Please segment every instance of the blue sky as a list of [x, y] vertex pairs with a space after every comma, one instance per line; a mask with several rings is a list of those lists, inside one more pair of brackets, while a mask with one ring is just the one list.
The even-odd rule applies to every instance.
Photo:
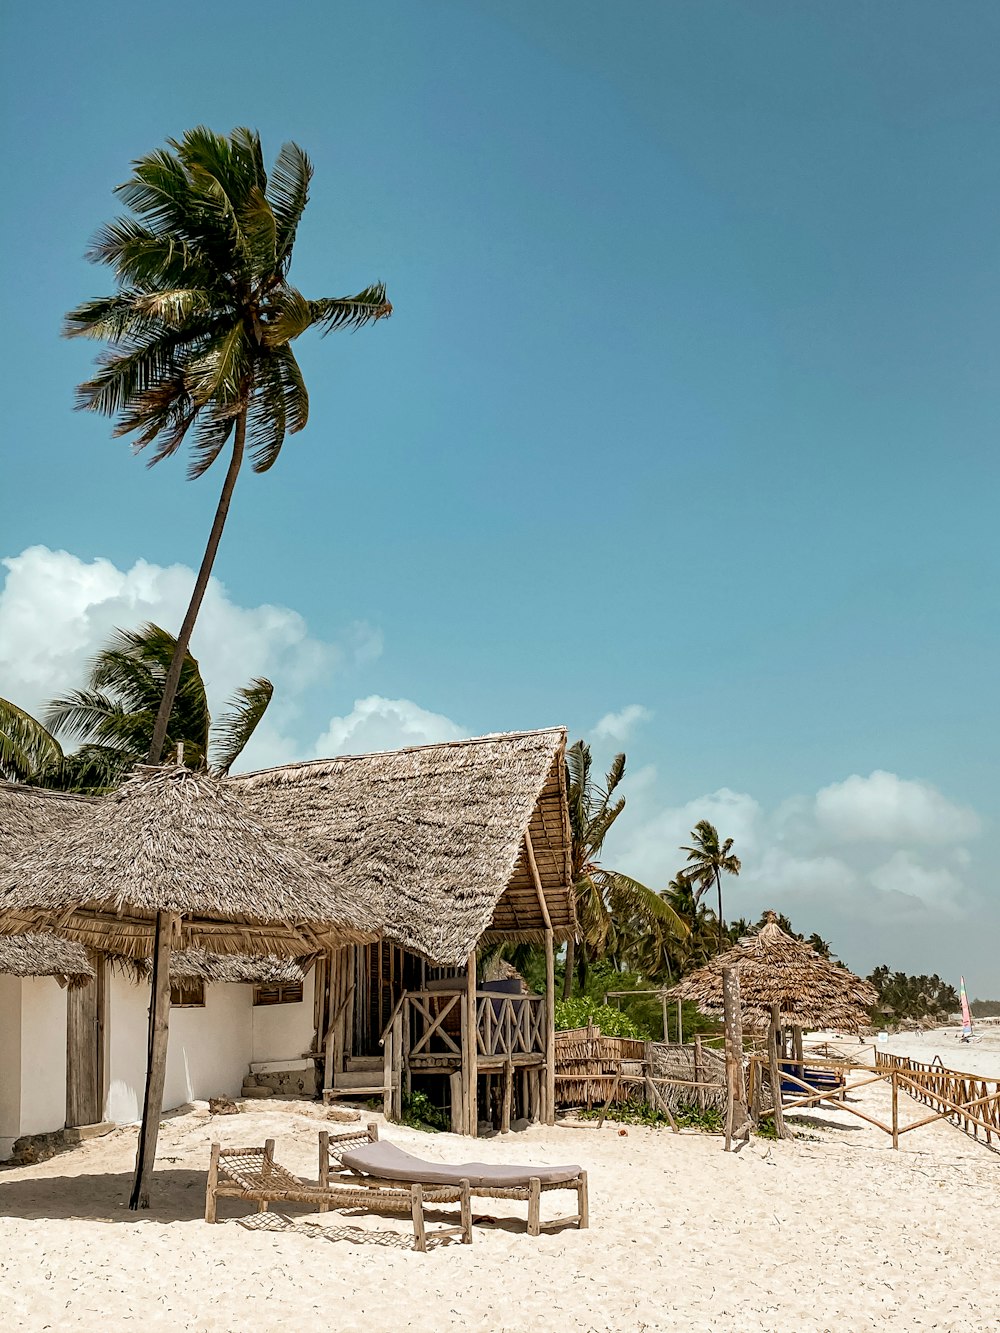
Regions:
[[0, 554], [13, 560], [0, 609], [0, 690], [32, 706], [75, 672], [107, 623], [173, 612], [204, 542], [222, 475], [189, 484], [177, 459], [148, 472], [104, 422], [70, 410], [92, 349], [57, 338], [64, 310], [111, 285], [81, 257], [131, 159], [194, 124], [258, 127], [269, 158], [290, 137], [310, 151], [317, 171], [292, 277], [308, 294], [344, 295], [382, 278], [397, 313], [372, 330], [299, 343], [312, 398], [312, 421], [267, 476], [242, 478], [216, 570], [224, 588], [196, 643], [218, 691], [268, 668], [285, 699], [257, 762], [311, 755], [321, 740], [347, 748], [564, 722], [606, 755], [624, 745], [635, 779], [614, 854], [658, 885], [677, 869], [681, 824], [706, 809], [741, 833], [746, 871], [729, 895], [733, 913], [782, 906], [802, 928], [825, 930], [851, 963], [968, 973], [971, 991], [1000, 993], [998, 891], [989, 853], [997, 812], [997, 449], [1000, 289], [998, 257], [1000, 12], [994, 4], [559, 3], [189, 4], [169, 9], [111, 3], [8, 8], [4, 21], [6, 375]]

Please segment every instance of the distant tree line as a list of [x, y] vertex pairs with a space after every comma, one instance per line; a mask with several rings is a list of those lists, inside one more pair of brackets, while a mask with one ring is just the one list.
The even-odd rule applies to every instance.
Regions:
[[970, 1004], [970, 1011], [974, 1017], [1000, 1017], [1000, 1000], [985, 1000], [975, 999]]
[[896, 1021], [903, 1020], [941, 1019], [958, 1010], [961, 1001], [956, 989], [936, 975], [911, 976], [899, 971], [891, 971], [888, 966], [882, 965], [874, 970], [867, 979], [877, 990], [879, 998], [872, 1010], [873, 1017], [890, 1016]]

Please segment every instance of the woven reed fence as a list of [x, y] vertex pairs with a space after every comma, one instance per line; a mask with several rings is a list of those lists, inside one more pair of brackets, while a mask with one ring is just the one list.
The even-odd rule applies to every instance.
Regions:
[[555, 1033], [555, 1084], [557, 1105], [592, 1108], [609, 1102], [614, 1105], [648, 1098], [644, 1084], [648, 1076], [655, 1081], [657, 1094], [674, 1111], [680, 1103], [725, 1107], [724, 1060], [722, 1053], [694, 1045], [680, 1045], [604, 1036], [597, 1025]]
[[876, 1070], [895, 1073], [900, 1087], [911, 1097], [942, 1113], [947, 1113], [944, 1117], [967, 1133], [979, 1138], [981, 1129], [987, 1144], [992, 1144], [994, 1135], [1000, 1143], [1000, 1081], [951, 1070], [940, 1064], [930, 1064], [876, 1051]]

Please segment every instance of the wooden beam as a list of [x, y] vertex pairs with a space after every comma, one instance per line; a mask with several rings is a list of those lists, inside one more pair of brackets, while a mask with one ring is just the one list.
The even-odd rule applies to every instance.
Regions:
[[170, 961], [173, 933], [179, 926], [179, 915], [159, 911], [156, 918], [148, 1036], [147, 1070], [142, 1119], [138, 1142], [135, 1177], [129, 1203], [130, 1210], [148, 1209], [150, 1187], [163, 1102], [170, 1004]]
[[750, 1119], [746, 1102], [746, 1093], [743, 1069], [743, 1042], [739, 975], [735, 968], [723, 968], [723, 983], [727, 1101], [727, 1110], [725, 1134], [725, 1150], [729, 1151], [734, 1137], [749, 1139]]
[[478, 1038], [477, 1015], [477, 961], [475, 948], [468, 957], [467, 966], [465, 1004], [466, 1021], [465, 1028], [465, 1041], [463, 1045], [463, 1067], [465, 1078], [463, 1097], [465, 1110], [466, 1132], [473, 1137], [478, 1137]]
[[545, 1049], [545, 1085], [542, 1122], [551, 1125], [555, 1124], [555, 999], [554, 938], [551, 921], [531, 840], [530, 831], [526, 830], [524, 837], [525, 850], [545, 928], [546, 972]]
[[781, 1021], [779, 1005], [776, 1001], [771, 1007], [771, 1022], [768, 1035], [769, 1078], [772, 1090], [773, 1116], [776, 1133], [779, 1139], [785, 1139], [789, 1136], [785, 1128], [782, 1104], [781, 1073], [778, 1056], [778, 1044], [781, 1032]]

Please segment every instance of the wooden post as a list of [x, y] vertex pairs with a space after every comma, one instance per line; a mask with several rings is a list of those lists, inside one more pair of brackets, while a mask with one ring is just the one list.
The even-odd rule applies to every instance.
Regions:
[[465, 1003], [465, 1041], [463, 1045], [463, 1062], [465, 1078], [464, 1097], [466, 1132], [473, 1137], [478, 1137], [478, 1037], [477, 1014], [477, 961], [475, 949], [468, 955]]
[[735, 968], [724, 968], [723, 975], [727, 1101], [727, 1110], [725, 1136], [725, 1150], [730, 1151], [733, 1138], [738, 1137], [748, 1139], [750, 1123], [746, 1102], [746, 1092], [743, 1071], [743, 1044], [739, 976]]
[[665, 994], [661, 996], [662, 1013], [663, 1035], [663, 1040], [665, 1044], [668, 1042], [668, 1001]]
[[677, 1041], [679, 1045], [683, 1045], [683, 1020], [682, 1001], [677, 998], [676, 1005], [677, 1031]]
[[525, 830], [524, 840], [526, 857], [530, 869], [545, 930], [546, 967], [545, 1028], [545, 1088], [543, 1118], [545, 1124], [555, 1125], [555, 999], [554, 938], [551, 921], [529, 831]]
[[781, 1071], [778, 1058], [778, 1045], [781, 1033], [781, 1022], [779, 1006], [776, 1001], [771, 1007], [771, 1022], [768, 1035], [768, 1043], [769, 1077], [772, 1091], [773, 1117], [776, 1132], [779, 1139], [784, 1139], [788, 1137], [785, 1127], [783, 1115], [781, 1084]]
[[898, 1149], [899, 1143], [898, 1110], [898, 1085], [897, 1072], [893, 1068], [891, 1076], [892, 1120], [892, 1145], [894, 1149]]
[[802, 1033], [802, 1029], [799, 1025], [792, 1028], [792, 1046], [793, 1058], [796, 1062], [797, 1076], [800, 1080], [804, 1080], [804, 1059]]
[[545, 936], [546, 959], [545, 1043], [545, 1111], [544, 1124], [555, 1125], [555, 987], [554, 938], [552, 930], [548, 929]]
[[450, 1102], [450, 1131], [455, 1134], [461, 1134], [465, 1132], [464, 1102], [463, 1095], [463, 1074], [461, 1069], [449, 1074]]
[[705, 1109], [705, 1091], [702, 1086], [703, 1060], [701, 1035], [697, 1033], [693, 1037], [694, 1045], [694, 1068], [695, 1082], [697, 1086], [697, 1100], [700, 1111]]
[[148, 1035], [147, 1069], [142, 1119], [138, 1141], [135, 1176], [129, 1203], [130, 1210], [149, 1208], [149, 1193], [162, 1107], [165, 1076], [170, 1003], [170, 987], [169, 970], [173, 931], [179, 923], [179, 917], [172, 913], [158, 912], [156, 917]]
[[501, 1121], [500, 1129], [502, 1134], [510, 1133], [514, 1074], [512, 1059], [507, 1059], [504, 1064]]

